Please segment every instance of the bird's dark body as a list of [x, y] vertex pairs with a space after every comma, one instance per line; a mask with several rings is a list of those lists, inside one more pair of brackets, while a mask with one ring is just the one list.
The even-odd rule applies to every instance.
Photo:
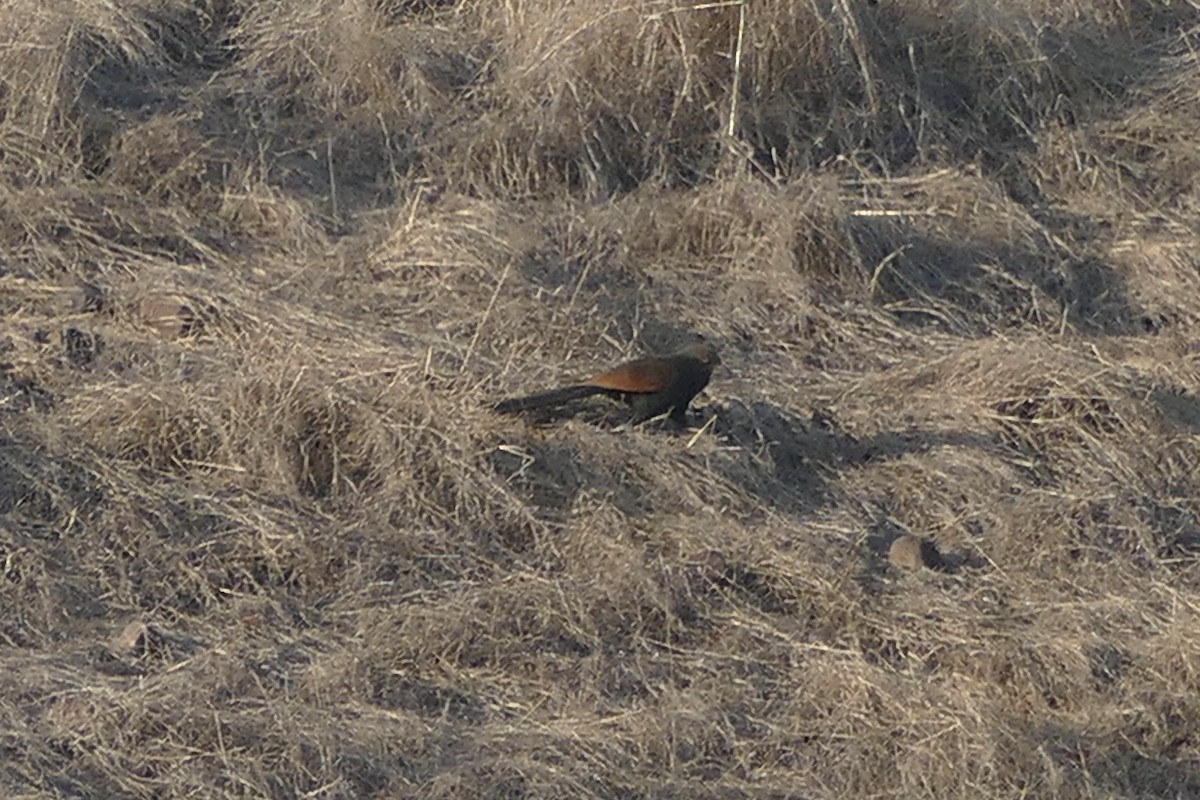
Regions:
[[686, 413], [691, 401], [708, 385], [713, 368], [721, 362], [714, 347], [707, 343], [699, 343], [666, 356], [647, 357], [628, 362], [577, 384], [502, 401], [492, 406], [497, 412], [512, 413], [558, 405], [594, 395], [605, 395], [626, 402], [630, 408], [632, 421], [636, 423], [670, 412], [670, 418], [677, 423], [686, 423]]

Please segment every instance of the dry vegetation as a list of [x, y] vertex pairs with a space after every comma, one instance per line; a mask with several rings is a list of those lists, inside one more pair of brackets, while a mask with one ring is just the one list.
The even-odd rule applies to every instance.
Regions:
[[[0, 795], [39, 798], [1164, 798], [1200, 795], [1200, 5], [1184, 0], [775, 0], [698, 4], [665, 0], [9, 0], [0, 6]], [[485, 401], [675, 344], [696, 333], [720, 343], [724, 363], [699, 401], [695, 431], [617, 430], [587, 415], [548, 426], [489, 413]], [[936, 541], [945, 569], [897, 569], [886, 554], [904, 533]]]

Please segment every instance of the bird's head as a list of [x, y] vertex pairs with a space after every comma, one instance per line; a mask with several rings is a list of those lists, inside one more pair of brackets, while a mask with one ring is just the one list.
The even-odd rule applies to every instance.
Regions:
[[715, 345], [707, 341], [699, 341], [684, 348], [681, 352], [681, 354], [695, 359], [711, 369], [722, 363]]

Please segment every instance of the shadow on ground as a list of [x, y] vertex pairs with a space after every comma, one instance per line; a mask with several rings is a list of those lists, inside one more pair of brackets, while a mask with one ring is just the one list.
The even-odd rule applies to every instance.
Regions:
[[486, 458], [489, 466], [528, 503], [536, 509], [539, 517], [548, 522], [565, 522], [580, 493], [590, 487], [603, 487], [612, 491], [608, 499], [625, 514], [640, 516], [646, 512], [644, 491], [634, 483], [615, 483], [611, 476], [573, 446], [551, 442], [541, 442], [530, 446], [496, 448]]
[[1149, 397], [1157, 407], [1160, 413], [1172, 424], [1182, 429], [1192, 432], [1200, 432], [1200, 399], [1183, 391], [1175, 391], [1165, 388], [1155, 388], [1149, 393]]
[[[1135, 743], [1137, 739], [1151, 734], [1151, 726], [1157, 727], [1157, 723], [1146, 719], [1139, 731], [1136, 723], [1128, 730], [1129, 736], [1122, 742], [1102, 741], [1079, 732], [1057, 727], [1048, 727], [1042, 731], [1043, 750], [1060, 770], [1077, 779], [1086, 779], [1087, 783], [1125, 797], [1170, 799], [1200, 796], [1200, 771], [1183, 759], [1152, 758], [1144, 754]], [[1181, 721], [1172, 744], [1147, 746], [1143, 749], [1150, 751], [1176, 751], [1187, 748], [1196, 735], [1195, 724]]]
[[1066, 323], [1087, 334], [1129, 335], [1146, 333], [1141, 313], [1130, 300], [1125, 282], [1112, 267], [1093, 258], [1042, 250], [1016, 243], [999, 243], [957, 239], [915, 230], [884, 218], [864, 217], [854, 219], [854, 231], [867, 263], [881, 266], [877, 278], [878, 300], [900, 320], [916, 327], [934, 327], [948, 332], [981, 335], [1003, 328], [1030, 325], [1056, 330]]
[[729, 481], [777, 510], [791, 514], [808, 513], [825, 501], [828, 483], [840, 472], [883, 460], [890, 460], [944, 446], [995, 449], [995, 440], [986, 436], [965, 432], [946, 433], [919, 430], [887, 431], [865, 438], [848, 433], [830, 414], [818, 412], [808, 419], [785, 408], [767, 402], [755, 401], [750, 403], [735, 402], [717, 409], [716, 434], [725, 441], [742, 449], [749, 457], [727, 463], [724, 475]]

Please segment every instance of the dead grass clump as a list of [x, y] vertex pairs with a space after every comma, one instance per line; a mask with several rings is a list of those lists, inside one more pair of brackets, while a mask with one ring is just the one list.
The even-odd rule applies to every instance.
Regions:
[[584, 3], [551, 4], [535, 2], [498, 7], [484, 17], [483, 24], [497, 43], [498, 54], [492, 90], [501, 104], [495, 113], [483, 116], [467, 133], [465, 175], [480, 175], [498, 187], [527, 185], [529, 190], [538, 191], [538, 183], [569, 185], [590, 193], [609, 194], [634, 187], [653, 173], [666, 148], [688, 146], [678, 138], [681, 130], [714, 130], [720, 119], [704, 108], [720, 89], [705, 72], [713, 67], [711, 36], [727, 46], [730, 14], [727, 8], [651, 17], [646, 6], [603, 8]]
[[[245, 480], [237, 490], [202, 473], [187, 475], [160, 473], [135, 497], [121, 497], [87, 523], [120, 533], [68, 542], [63, 548], [77, 564], [73, 580], [82, 595], [95, 598], [96, 616], [146, 612], [151, 623], [184, 628], [166, 639], [151, 654], [156, 664], [144, 664], [146, 668], [161, 667], [195, 649], [178, 638], [190, 635], [210, 641], [228, 633], [235, 638], [263, 627], [262, 617], [275, 622], [275, 630], [290, 631], [300, 622], [298, 607], [288, 597], [302, 597], [306, 607], [332, 591], [361, 589], [372, 577], [360, 567], [360, 539], [346, 530], [332, 527], [327, 517], [308, 509], [293, 497], [254, 490]], [[107, 484], [120, 485], [139, 475], [139, 467], [112, 461], [97, 470]], [[200, 626], [183, 620], [208, 619]]]
[[[727, 130], [746, 143], [756, 162], [771, 174], [791, 174], [836, 156], [866, 150], [883, 170], [947, 151], [985, 160], [993, 169], [1019, 173], [1018, 151], [1028, 148], [1040, 121], [1060, 113], [1063, 95], [1078, 99], [1081, 114], [1120, 90], [1133, 63], [1126, 21], [1081, 3], [1057, 11], [1048, 25], [1044, 6], [997, 9], [941, 3], [817, 7], [809, 4], [672, 8], [651, 3], [601, 9], [582, 3], [521, 3], [481, 15], [497, 51], [493, 81], [486, 89], [500, 105], [466, 132], [464, 179], [540, 192], [557, 183], [600, 197], [627, 191], [658, 175], [690, 183], [706, 180], [725, 153], [716, 135]], [[1009, 76], [998, 91], [993, 76]]]
[[[738, 58], [745, 57], [740, 78], [734, 76], [739, 22], [738, 7], [671, 7], [650, 2], [606, 9], [582, 2], [559, 3], [527, 2], [481, 11], [481, 24], [498, 51], [488, 92], [498, 105], [464, 132], [461, 146], [469, 158], [454, 173], [467, 181], [536, 192], [563, 186], [603, 196], [632, 189], [656, 174], [691, 182], [710, 174], [723, 149], [713, 135], [727, 127], [732, 109], [736, 119], [780, 116], [760, 111], [765, 106], [794, 109], [781, 120], [765, 120], [775, 134], [796, 135], [794, 122], [815, 105], [809, 96], [823, 94], [822, 77], [827, 68], [823, 47], [829, 32], [818, 11], [804, 4], [786, 3], [747, 11]], [[790, 140], [776, 139], [781, 151], [792, 145]], [[735, 102], [731, 91], [741, 80], [741, 89]]]
[[483, 67], [474, 40], [452, 27], [409, 21], [394, 25], [377, 3], [312, 1], [249, 4], [230, 38], [240, 55], [234, 66], [217, 85], [238, 96], [231, 113], [218, 125], [231, 140], [245, 143], [248, 155], [265, 145], [280, 157], [261, 164], [296, 189], [318, 192], [328, 204], [325, 212], [338, 221], [343, 212], [364, 206], [375, 207], [395, 199], [399, 179], [418, 163], [438, 130], [455, 126], [445, 115], [464, 104], [464, 94]]
[[1011, 441], [1031, 445], [1034, 450], [1042, 452], [1077, 435], [1101, 436], [1115, 433], [1121, 429], [1121, 422], [1107, 399], [1094, 393], [1069, 391], [1059, 386], [1020, 387], [1013, 397], [1004, 398], [996, 404], [995, 409], [1006, 437], [1017, 437]]
[[1154, 541], [1156, 534], [1143, 520], [1136, 505], [1128, 503], [1128, 498], [1089, 498], [1077, 502], [1064, 521], [1063, 532], [1069, 536], [1073, 546], [1069, 551], [1072, 556], [1086, 562], [1097, 563], [1119, 560], [1147, 568], [1161, 564], [1160, 546]]
[[1169, 468], [1162, 471], [1168, 473], [1158, 478], [1164, 486], [1155, 495], [1167, 495], [1139, 499], [1131, 504], [1137, 509], [1139, 527], [1143, 532], [1139, 541], [1147, 546], [1149, 559], [1156, 565], [1186, 574], [1191, 572], [1193, 559], [1200, 550], [1200, 527], [1197, 523], [1200, 511], [1190, 499], [1182, 501], [1167, 494], [1173, 485], [1178, 485], [1178, 478]]
[[970, 334], [1033, 325], [1056, 331], [1068, 323], [1084, 331], [1124, 332], [1130, 329], [1129, 319], [1135, 312], [1121, 273], [1089, 252], [1087, 243], [1066, 242], [1056, 230], [1001, 193], [993, 183], [980, 175], [940, 170], [926, 175], [883, 181], [871, 179], [849, 183], [853, 234], [870, 274], [869, 291], [891, 313], [906, 324]]
[[221, 23], [183, 2], [150, 0], [117, 4], [66, 3], [48, 6], [23, 2], [8, 3], [0, 12], [0, 28], [10, 33], [14, 46], [4, 48], [0, 61], [0, 130], [6, 153], [0, 170], [10, 177], [9, 188], [23, 188], [100, 175], [110, 165], [112, 140], [129, 124], [145, 120], [154, 110], [171, 102], [167, 96], [190, 78], [189, 69], [216, 49]]
[[292, 467], [299, 491], [306, 496], [319, 499], [339, 494], [360, 495], [378, 486], [379, 477], [374, 475], [374, 464], [386, 459], [384, 453], [375, 451], [371, 441], [372, 426], [360, 411], [335, 402], [325, 405], [316, 405], [299, 411], [296, 416], [296, 432], [291, 444]]
[[1105, 217], [1110, 223], [1129, 222], [1129, 214], [1117, 215], [1116, 210], [1132, 205], [1135, 220], [1146, 214], [1149, 222], [1160, 224], [1178, 209], [1195, 207], [1198, 161], [1186, 143], [1200, 113], [1194, 88], [1197, 63], [1194, 48], [1188, 44], [1195, 32], [1193, 28], [1177, 40], [1154, 46], [1146, 57], [1154, 56], [1153, 67], [1137, 85], [1139, 103], [1118, 113], [1081, 126], [1053, 126], [1048, 129], [1037, 159], [1038, 171], [1048, 179], [1044, 186], [1053, 194]]
[[397, 121], [401, 111], [420, 119], [431, 110], [429, 106], [445, 98], [439, 90], [461, 88], [473, 78], [465, 61], [457, 65], [463, 74], [438, 74], [437, 65], [449, 71], [453, 57], [453, 31], [445, 27], [415, 24], [391, 25], [377, 4], [366, 2], [332, 3], [320, 0], [249, 5], [231, 39], [242, 52], [238, 68], [272, 95], [278, 110], [299, 118], [311, 115], [346, 120], [369, 119], [380, 113], [385, 121]]
[[80, 277], [95, 279], [102, 270], [114, 264], [141, 264], [148, 260], [163, 259], [185, 265], [213, 260], [221, 244], [185, 210], [151, 205], [133, 193], [120, 189], [102, 189], [69, 183], [49, 189], [0, 190], [0, 241], [11, 255], [11, 262], [22, 275], [50, 278], [81, 273]]
[[177, 471], [204, 470], [223, 461], [226, 449], [222, 447], [223, 431], [222, 419], [203, 404], [188, 404], [186, 394], [177, 391], [146, 396], [139, 386], [119, 392], [115, 387], [107, 386], [102, 389], [104, 398], [96, 396], [80, 398], [83, 409], [91, 409], [89, 416], [78, 421], [83, 427], [93, 429], [96, 434], [95, 443], [116, 458], [138, 463], [153, 471]]
[[[1057, 450], [1059, 445], [1089, 443], [1102, 448], [1108, 440], [1139, 434], [1149, 422], [1144, 409], [1135, 403], [1140, 376], [1071, 346], [1030, 338], [1015, 340], [984, 339], [936, 361], [926, 361], [914, 370], [900, 369], [879, 376], [870, 391], [912, 392], [917, 397], [945, 396], [954, 403], [971, 399], [976, 405], [976, 419], [998, 423], [1008, 444], [1023, 443], [1039, 454]], [[1030, 380], [1032, 364], [1055, 364], [1053, 372], [1036, 371], [1038, 378]]]
[[[298, 382], [284, 364], [277, 367], [274, 383], [255, 358], [244, 359], [240, 366], [223, 363], [217, 355], [197, 353], [188, 364], [155, 363], [153, 355], [137, 367], [144, 378], [173, 373], [176, 381], [148, 394], [140, 382], [101, 382], [71, 397], [68, 410], [78, 430], [87, 432], [88, 440], [111, 458], [155, 471], [219, 473], [228, 478], [237, 475], [256, 475], [263, 486], [282, 489], [278, 481], [309, 496], [365, 492], [370, 484], [375, 453], [389, 438], [361, 402], [333, 397]], [[171, 358], [171, 351], [160, 351], [156, 358]], [[207, 383], [219, 379], [219, 389]]]
[[0, 467], [4, 478], [0, 492], [0, 508], [15, 521], [23, 520], [39, 529], [59, 531], [70, 526], [75, 519], [95, 509], [105, 496], [105, 489], [84, 461], [40, 451], [29, 442], [5, 436], [0, 454]]
[[[221, 197], [217, 190], [223, 181], [222, 170], [226, 165], [215, 150], [213, 143], [195, 130], [196, 116], [178, 116], [156, 115], [143, 123], [124, 126], [109, 145], [103, 172], [107, 179], [135, 193], [149, 202], [166, 207], [178, 207], [199, 215], [212, 215], [220, 207]], [[92, 158], [99, 160], [99, 156], [93, 153]]]
[[1150, 334], [1186, 329], [1194, 321], [1200, 318], [1200, 307], [1193, 301], [1200, 289], [1200, 274], [1194, 248], [1175, 222], [1163, 226], [1148, 218], [1143, 218], [1115, 237], [1111, 247], [1112, 259], [1126, 281], [1130, 292], [1144, 312], [1139, 322], [1142, 330]]
[[[466, 315], [448, 315], [446, 302], [455, 297], [460, 304], [472, 297], [472, 306], [483, 306], [510, 272], [515, 261], [538, 240], [536, 228], [518, 209], [458, 196], [441, 198], [434, 206], [427, 205], [418, 192], [396, 217], [389, 231], [368, 256], [367, 268], [372, 276], [369, 306], [390, 317], [402, 308], [405, 318], [422, 318], [441, 327], [478, 325], [478, 320]], [[468, 333], [474, 327], [455, 330], [459, 334]]]
[[731, 272], [752, 263], [773, 277], [797, 273], [818, 280], [844, 277], [848, 256], [838, 216], [838, 201], [828, 180], [816, 176], [806, 189], [775, 187], [748, 174], [719, 180], [699, 189], [667, 191], [651, 188], [624, 198], [615, 206], [621, 211], [622, 239], [632, 255], [640, 261], [652, 259], [651, 264], [677, 268], [698, 264]]
[[[776, 187], [750, 176], [737, 176], [714, 181], [699, 189], [685, 191], [641, 190], [621, 199], [603, 222], [621, 241], [620, 261], [627, 264], [639, 287], [650, 287], [681, 321], [687, 320], [710, 335], [751, 337], [774, 344], [796, 344], [803, 341], [819, 298], [835, 285], [843, 286], [861, 271], [840, 203], [827, 181], [819, 179], [801, 189]], [[720, 316], [703, 312], [721, 308]]]
[[[123, 64], [134, 70], [161, 63], [164, 59], [163, 49], [152, 34], [151, 10], [161, 3], [132, 3], [123, 8], [112, 5], [82, 3], [50, 6], [21, 0], [6, 4], [0, 12], [0, 26], [21, 46], [5, 48], [0, 65], [7, 87], [3, 95], [5, 124], [25, 130], [49, 142], [72, 130], [69, 121], [93, 69], [105, 58]], [[185, 3], [170, 3], [177, 8], [185, 8]]]
[[[124, 795], [167, 790], [197, 791], [236, 785], [239, 792], [253, 786], [256, 793], [267, 794], [295, 786], [306, 792], [319, 789], [318, 783], [337, 782], [356, 794], [368, 795], [393, 781], [405, 786], [413, 777], [407, 756], [419, 751], [423, 737], [377, 720], [351, 721], [335, 730], [318, 725], [311, 711], [285, 700], [281, 692], [266, 690], [263, 673], [256, 673], [252, 652], [227, 653], [197, 656], [195, 676], [167, 675], [153, 687], [136, 686], [116, 675], [99, 682], [85, 682], [79, 672], [68, 671], [7, 683], [6, 691], [31, 691], [57, 699], [32, 709], [35, 713], [22, 729], [51, 737], [52, 742], [41, 741], [32, 751], [41, 763], [58, 767], [58, 785], [85, 785]], [[360, 737], [383, 724], [398, 750], [390, 754], [394, 769], [372, 765], [373, 757], [356, 744]], [[250, 706], [270, 699], [279, 707], [270, 715], [248, 709], [226, 716], [195, 713], [205, 702], [228, 696], [240, 697]], [[271, 748], [271, 758], [256, 766], [225, 764], [217, 754], [223, 747], [244, 747], [256, 742]], [[191, 758], [163, 759], [171, 741], [186, 741], [195, 749]], [[292, 775], [322, 776], [310, 781]], [[34, 786], [42, 783], [37, 776], [30, 776]], [[170, 700], [187, 696], [185, 704]], [[126, 755], [124, 747], [137, 751]]]
[[[1016, 392], [1003, 397], [994, 406], [998, 441], [1021, 455], [1042, 477], [1070, 475], [1090, 485], [1098, 477], [1134, 473], [1153, 462], [1153, 449], [1141, 446], [1153, 429], [1146, 424], [1145, 411], [1130, 400], [1127, 389], [1089, 382], [1078, 384], [1054, 382], [1015, 386]], [[1124, 444], [1122, 458], [1105, 464], [1103, 455], [1118, 442]]]
[[[1031, 151], [1043, 123], [1065, 116], [1073, 120], [1098, 115], [1126, 90], [1129, 74], [1141, 74], [1146, 65], [1131, 34], [1129, 17], [1114, 8], [1079, 2], [1063, 3], [1052, 9], [1041, 3], [997, 5], [934, 2], [914, 4], [880, 4], [862, 14], [864, 76], [870, 73], [875, 87], [867, 92], [877, 119], [886, 119], [890, 109], [895, 117], [884, 127], [883, 138], [901, 156], [947, 154], [978, 161], [1014, 189], [1022, 185], [1022, 154]], [[997, 85], [995, 75], [1008, 77]]]
[[[1153, 368], [1136, 358], [1115, 362], [1098, 352], [1087, 354], [1072, 346], [1044, 349], [1030, 341], [1006, 344], [985, 340], [935, 363], [923, 358], [921, 370], [894, 369], [852, 389], [838, 411], [843, 423], [861, 437], [890, 438], [874, 431], [887, 431], [895, 397], [909, 408], [937, 405], [920, 416], [919, 432], [904, 426], [867, 462], [848, 462], [835, 483], [839, 491], [862, 501], [861, 523], [877, 528], [871, 537], [888, 541], [900, 531], [934, 537], [942, 549], [962, 556], [965, 568], [1021, 562], [1041, 552], [1040, 566], [1086, 575], [1087, 564], [1110, 563], [1141, 570], [1177, 569], [1178, 558], [1196, 546], [1189, 527], [1194, 509], [1169, 498], [1178, 496], [1180, 476], [1194, 460], [1169, 444], [1181, 430], [1165, 419], [1152, 398], [1169, 360], [1159, 354]], [[1021, 529], [1028, 553], [1010, 547], [1009, 535]], [[1054, 363], [1052, 372], [1035, 365]]]
[[325, 247], [327, 240], [321, 207], [256, 176], [256, 170], [248, 170], [239, 178], [229, 178], [221, 199], [221, 209], [217, 215], [244, 247], [266, 250], [277, 248], [287, 251], [306, 251]]

